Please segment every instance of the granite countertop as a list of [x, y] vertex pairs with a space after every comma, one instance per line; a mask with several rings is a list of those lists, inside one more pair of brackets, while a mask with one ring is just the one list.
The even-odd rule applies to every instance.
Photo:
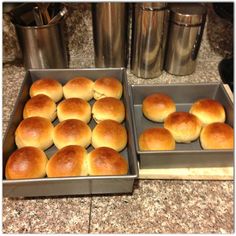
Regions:
[[[233, 233], [233, 181], [193, 181], [171, 180], [136, 180], [133, 194], [106, 196], [75, 196], [53, 197], [9, 198], [3, 198], [3, 233]], [[149, 80], [144, 80], [136, 77], [128, 71], [128, 82], [139, 84], [144, 83], [148, 84], [165, 83], [196, 83], [203, 82], [220, 81], [217, 67], [219, 62], [223, 56], [222, 52], [216, 50], [217, 47], [212, 47], [212, 41], [216, 42], [217, 38], [212, 39], [208, 34], [208, 27], [206, 27], [200, 52], [197, 68], [195, 73], [189, 76], [173, 76], [164, 72], [160, 77]], [[3, 67], [3, 133], [4, 135], [18, 93], [25, 74], [23, 66], [15, 62], [5, 63]], [[93, 67], [93, 61], [87, 57], [82, 55], [78, 59], [72, 58], [70, 64], [70, 68]], [[208, 22], [208, 26], [211, 24], [217, 25], [214, 30], [221, 26], [216, 21]]]

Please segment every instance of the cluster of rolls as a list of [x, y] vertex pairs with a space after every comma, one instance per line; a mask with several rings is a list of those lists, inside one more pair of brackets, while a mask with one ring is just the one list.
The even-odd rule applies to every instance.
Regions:
[[[105, 77], [97, 79], [95, 82], [88, 78], [84, 77], [77, 77], [70, 80], [63, 86], [57, 81], [51, 78], [43, 78], [35, 81], [30, 88], [29, 94], [31, 98], [26, 102], [23, 112], [23, 119], [18, 126], [15, 132], [15, 143], [18, 148], [9, 158], [6, 165], [5, 174], [7, 179], [34, 178], [40, 178], [45, 176], [52, 177], [79, 176], [94, 175], [123, 175], [128, 173], [128, 164], [126, 160], [119, 152], [123, 150], [127, 144], [127, 132], [124, 126], [121, 124], [125, 118], [125, 107], [121, 99], [123, 90], [122, 84], [115, 77]], [[58, 150], [49, 161], [44, 151], [54, 144]], [[97, 124], [92, 131], [88, 124], [92, 116]], [[86, 149], [91, 144], [95, 149], [88, 154]], [[52, 123], [57, 117], [59, 122], [55, 127]], [[95, 101], [91, 109], [89, 102], [94, 98]]]
[[176, 107], [175, 103], [170, 96], [162, 93], [155, 93], [148, 96], [143, 100], [142, 111], [145, 117], [150, 120], [156, 122], [164, 122], [163, 127], [155, 127], [144, 130], [139, 137], [139, 146], [140, 150], [174, 150], [176, 146], [176, 143], [189, 143], [196, 140], [200, 137], [200, 142], [203, 149], [233, 149], [233, 128], [224, 122], [225, 122], [226, 117], [224, 108], [221, 103], [215, 100], [207, 98], [201, 99], [193, 103], [189, 111], [190, 112], [176, 111]]

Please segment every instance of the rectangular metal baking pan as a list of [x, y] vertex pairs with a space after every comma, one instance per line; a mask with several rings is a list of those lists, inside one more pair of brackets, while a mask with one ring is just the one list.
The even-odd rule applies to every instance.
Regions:
[[132, 119], [134, 127], [134, 132], [135, 144], [139, 160], [139, 169], [172, 168], [216, 167], [222, 167], [233, 166], [234, 160], [233, 150], [202, 150], [199, 139], [188, 144], [178, 143], [176, 145], [176, 150], [170, 151], [140, 151], [138, 143], [138, 139], [140, 135], [145, 129], [153, 127], [163, 127], [163, 123], [159, 123], [153, 122], [145, 118], [142, 112], [142, 103], [145, 97], [153, 93], [158, 92], [164, 93], [170, 96], [176, 104], [177, 111], [188, 111], [193, 103], [197, 100], [203, 98], [211, 98], [220, 101], [224, 107], [226, 112], [226, 122], [233, 127], [234, 119], [233, 104], [222, 83], [218, 82], [218, 83], [185, 84], [169, 84], [147, 85], [133, 85], [129, 86], [130, 99], [132, 114]]
[[[134, 180], [138, 174], [137, 159], [133, 137], [133, 131], [128, 94], [128, 87], [126, 74], [126, 70], [122, 68], [114, 69], [97, 69], [90, 68], [92, 69], [58, 69], [38, 70], [32, 69], [27, 72], [24, 80], [13, 112], [3, 142], [3, 195], [11, 197], [22, 196], [34, 196], [67, 195], [103, 194], [124, 193], [132, 193]], [[17, 180], [6, 180], [4, 171], [7, 160], [10, 155], [16, 148], [14, 137], [15, 130], [20, 122], [23, 118], [22, 116], [24, 105], [29, 98], [29, 89], [33, 81], [46, 76], [51, 76], [58, 80], [60, 83], [64, 84], [69, 80], [76, 76], [84, 76], [94, 80], [100, 77], [107, 76], [114, 76], [123, 83], [123, 95], [122, 99], [126, 108], [126, 119], [124, 123], [128, 133], [128, 146], [120, 153], [128, 160], [129, 166], [129, 171], [127, 175], [119, 176], [92, 176], [78, 177], [56, 178], [48, 178]], [[54, 146], [45, 151], [49, 158], [58, 149]], [[95, 121], [91, 119], [89, 125], [92, 129], [95, 125]], [[57, 120], [52, 124], [56, 125], [59, 121]], [[92, 148], [90, 144], [88, 151], [89, 152]], [[94, 104], [94, 98], [90, 103]]]

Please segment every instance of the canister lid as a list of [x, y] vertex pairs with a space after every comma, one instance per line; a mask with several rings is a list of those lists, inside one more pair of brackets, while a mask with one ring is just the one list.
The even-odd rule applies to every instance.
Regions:
[[164, 8], [167, 7], [167, 3], [163, 2], [147, 2], [143, 3], [136, 3], [139, 4], [140, 7], [145, 10], [159, 10]]
[[170, 4], [170, 15], [171, 21], [173, 21], [176, 23], [187, 25], [196, 25], [200, 24], [204, 21], [206, 16], [207, 10], [204, 4], [198, 3], [172, 3], [174, 4]]

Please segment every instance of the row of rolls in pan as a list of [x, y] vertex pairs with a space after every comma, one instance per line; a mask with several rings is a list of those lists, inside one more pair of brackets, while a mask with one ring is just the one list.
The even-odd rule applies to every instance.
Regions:
[[226, 119], [226, 114], [223, 105], [217, 100], [206, 98], [199, 99], [191, 105], [189, 112], [183, 111], [176, 111], [176, 105], [172, 98], [168, 95], [163, 93], [154, 93], [144, 98], [142, 105], [142, 110], [144, 117], [153, 122], [163, 123], [163, 127], [154, 127], [144, 130], [139, 137], [139, 147], [141, 151], [154, 150], [175, 150], [176, 146], [176, 143], [189, 143], [198, 139], [199, 137], [201, 146], [204, 149], [233, 149], [234, 138], [233, 129], [230, 125], [224, 123]]
[[[128, 170], [128, 164], [126, 160], [119, 152], [123, 150], [127, 144], [127, 131], [122, 123], [125, 117], [125, 107], [123, 103], [120, 99], [122, 95], [122, 84], [116, 79], [112, 77], [106, 77], [93, 81], [84, 77], [78, 77], [68, 81], [63, 87], [57, 80], [49, 78], [40, 79], [35, 81], [30, 88], [30, 94], [31, 98], [26, 102], [23, 112], [23, 119], [18, 126], [15, 132], [15, 142], [18, 148], [9, 158], [6, 165], [5, 174], [7, 179], [32, 178], [40, 178], [45, 176], [52, 177], [79, 176], [94, 175], [118, 175], [127, 174]], [[44, 151], [54, 144], [59, 150], [48, 160]], [[91, 115], [97, 124], [92, 131], [88, 124], [91, 119]], [[88, 154], [86, 148], [91, 144], [95, 149]], [[97, 100], [92, 106], [87, 102], [93, 98]], [[58, 117], [59, 123], [55, 127], [52, 123]], [[65, 99], [59, 102], [64, 95]]]
[[[105, 77], [97, 79], [95, 82], [85, 77], [75, 77], [67, 82], [63, 87], [58, 81], [51, 78], [44, 78], [35, 81], [30, 88], [29, 92], [31, 99], [28, 100], [24, 108], [23, 114], [23, 118], [26, 118], [34, 116], [46, 117], [52, 121], [56, 119], [57, 115], [60, 122], [67, 119], [79, 119], [87, 123], [90, 121], [92, 112], [94, 120], [98, 123], [101, 120], [112, 118], [120, 123], [125, 119], [125, 110], [123, 102], [119, 99], [122, 97], [123, 88], [121, 82], [114, 77]], [[93, 106], [92, 111], [89, 102], [93, 97], [96, 101]], [[66, 98], [59, 102], [64, 96]]]

